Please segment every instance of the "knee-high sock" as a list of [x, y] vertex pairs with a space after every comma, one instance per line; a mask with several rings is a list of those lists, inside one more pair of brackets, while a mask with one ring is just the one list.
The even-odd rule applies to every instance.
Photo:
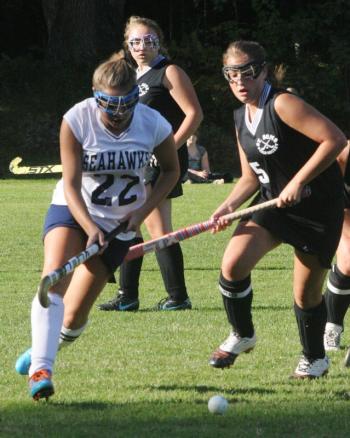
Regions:
[[303, 354], [309, 359], [316, 359], [323, 358], [325, 354], [323, 339], [327, 315], [325, 303], [322, 298], [322, 302], [316, 307], [309, 309], [302, 309], [294, 302], [294, 309], [298, 327], [300, 339], [303, 349]]
[[185, 283], [183, 254], [180, 246], [178, 243], [156, 252], [156, 256], [161, 272], [164, 284], [169, 296], [173, 299], [178, 301], [182, 301], [188, 298], [187, 291]]
[[49, 307], [47, 308], [42, 307], [36, 295], [32, 303], [31, 319], [32, 327], [32, 361], [29, 373], [30, 376], [40, 369], [46, 369], [52, 372], [53, 367], [58, 347], [59, 339], [64, 313], [64, 306], [62, 297], [55, 293], [49, 292], [48, 295], [51, 303]]
[[[139, 295], [139, 281], [143, 260], [143, 256], [128, 262], [123, 262], [120, 268], [119, 287], [122, 292], [126, 296], [131, 299], [137, 299]], [[133, 245], [139, 244], [144, 242], [143, 238], [140, 237], [136, 237], [133, 242]]]
[[77, 329], [70, 329], [63, 326], [62, 325], [59, 340], [59, 344], [58, 349], [60, 350], [64, 347], [71, 345], [82, 333], [85, 329], [87, 327], [88, 323], [86, 323], [81, 327]]
[[342, 273], [336, 265], [334, 265], [329, 275], [327, 283], [327, 288], [324, 296], [326, 304], [327, 310], [327, 321], [338, 325], [343, 326], [344, 324], [344, 318], [349, 307], [350, 303], [350, 277]]
[[250, 275], [245, 279], [238, 281], [230, 281], [224, 278], [221, 272], [219, 283], [219, 288], [222, 295], [224, 305], [229, 323], [230, 323], [235, 331], [242, 337], [252, 337], [254, 333], [254, 326], [253, 326], [251, 309], [252, 305], [253, 293]]

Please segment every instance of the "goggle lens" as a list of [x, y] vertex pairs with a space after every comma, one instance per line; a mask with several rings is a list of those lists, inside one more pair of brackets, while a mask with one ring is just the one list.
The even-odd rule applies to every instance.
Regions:
[[156, 36], [151, 34], [147, 34], [140, 38], [141, 37], [136, 37], [132, 38], [128, 41], [128, 45], [130, 50], [141, 50], [142, 48], [147, 49], [154, 50], [159, 49], [159, 40]]
[[129, 113], [133, 112], [139, 100], [139, 90], [136, 84], [131, 91], [127, 95], [123, 96], [111, 96], [100, 91], [94, 91], [95, 100], [99, 109], [111, 116], [124, 116]]
[[224, 66], [222, 70], [224, 76], [227, 81], [231, 83], [236, 83], [240, 80], [253, 80], [258, 78], [262, 71], [266, 63], [265, 62], [261, 63], [251, 62], [244, 65], [238, 66]]

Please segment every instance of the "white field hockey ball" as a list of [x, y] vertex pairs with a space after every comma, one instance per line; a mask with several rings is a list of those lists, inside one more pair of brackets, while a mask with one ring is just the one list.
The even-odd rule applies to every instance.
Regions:
[[213, 414], [223, 415], [226, 411], [228, 407], [228, 402], [223, 396], [219, 395], [215, 395], [210, 398], [208, 402], [208, 410]]

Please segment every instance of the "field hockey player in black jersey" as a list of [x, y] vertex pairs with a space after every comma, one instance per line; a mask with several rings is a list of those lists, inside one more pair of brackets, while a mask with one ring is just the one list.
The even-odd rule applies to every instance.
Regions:
[[[183, 195], [182, 180], [188, 169], [188, 155], [186, 141], [197, 129], [202, 119], [202, 111], [193, 86], [189, 77], [181, 68], [170, 61], [167, 55], [163, 40], [163, 32], [155, 21], [145, 17], [131, 16], [126, 24], [124, 35], [125, 39], [125, 49], [134, 65], [136, 71], [140, 102], [157, 110], [167, 119], [172, 126], [180, 165], [180, 178], [167, 197], [145, 220], [146, 227], [152, 239], [156, 238], [173, 231], [172, 220], [172, 199]], [[156, 306], [156, 310], [180, 310], [191, 309], [192, 305], [187, 290], [185, 281], [183, 256], [180, 244], [175, 244], [156, 253], [156, 257], [160, 268], [167, 295]], [[119, 290], [114, 298], [107, 302], [99, 305], [100, 310], [131, 311], [139, 310], [139, 281], [142, 264], [142, 258], [121, 265]], [[152, 160], [146, 171], [146, 183], [150, 195], [159, 176], [159, 165], [156, 160]], [[135, 239], [135, 245], [144, 242], [140, 233]]]
[[[333, 123], [302, 99], [286, 91], [273, 88], [267, 80], [268, 71], [265, 50], [257, 42], [237, 41], [230, 44], [223, 58], [223, 73], [235, 98], [243, 104], [234, 114], [238, 148], [241, 164], [241, 176], [228, 197], [215, 211], [212, 216], [218, 220], [217, 231], [229, 225], [219, 218], [224, 214], [234, 211], [254, 194], [253, 205], [278, 196], [278, 208], [259, 212], [240, 222], [235, 230], [223, 256], [219, 285], [228, 320], [232, 328], [230, 335], [214, 352], [209, 362], [213, 367], [222, 368], [231, 366], [239, 354], [252, 350], [257, 342], [251, 313], [253, 294], [251, 272], [262, 257], [282, 243], [287, 243], [294, 248], [294, 267], [293, 284], [294, 308], [302, 349], [302, 355], [293, 374], [294, 378], [317, 378], [326, 374], [330, 365], [322, 342], [326, 321], [326, 309], [322, 294], [323, 283], [339, 241], [343, 220], [343, 184], [341, 172], [335, 159], [346, 145], [346, 137]], [[312, 194], [308, 197], [302, 197], [306, 187]], [[280, 324], [279, 320], [270, 324]]]
[[[348, 145], [338, 157], [338, 161], [344, 173], [344, 197], [345, 201], [344, 210], [344, 219], [341, 237], [336, 254], [336, 263], [333, 265], [328, 277], [325, 298], [327, 310], [327, 321], [324, 338], [325, 351], [339, 351], [341, 347], [341, 336], [344, 330], [344, 320], [350, 304], [350, 259], [349, 255], [350, 247], [350, 163], [349, 159], [350, 147], [350, 142], [348, 139]], [[346, 356], [345, 366], [350, 366], [350, 349]]]

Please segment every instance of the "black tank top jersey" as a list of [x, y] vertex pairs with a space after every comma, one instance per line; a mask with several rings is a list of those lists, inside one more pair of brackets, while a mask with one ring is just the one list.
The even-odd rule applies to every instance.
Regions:
[[[184, 113], [172, 97], [168, 89], [163, 85], [163, 81], [166, 69], [168, 65], [173, 64], [168, 59], [164, 58], [138, 79], [137, 83], [139, 87], [139, 101], [144, 104], [153, 108], [161, 113], [171, 125], [174, 133], [178, 130], [185, 117]], [[180, 167], [180, 176], [172, 191], [169, 193], [168, 198], [174, 198], [183, 195], [182, 184], [182, 180], [188, 169], [188, 153], [186, 143], [178, 149], [178, 155]], [[160, 174], [159, 164], [155, 165], [152, 164], [146, 167], [145, 180], [146, 184], [150, 183], [154, 185]]]
[[[239, 140], [250, 165], [260, 181], [261, 189], [261, 195], [266, 199], [277, 197], [286, 185], [317, 149], [318, 144], [287, 125], [280, 119], [274, 108], [275, 99], [283, 90], [271, 88], [270, 92], [264, 105], [261, 119], [254, 133], [249, 130], [245, 121], [245, 109], [244, 105], [234, 112], [234, 118]], [[343, 184], [341, 172], [337, 163], [335, 162], [308, 184], [310, 185], [313, 199], [331, 199], [342, 196]]]
[[153, 108], [160, 112], [168, 121], [172, 126], [174, 132], [176, 132], [184, 119], [185, 115], [170, 94], [169, 90], [163, 85], [163, 81], [166, 69], [168, 65], [173, 64], [165, 58], [143, 75], [137, 80], [140, 92], [139, 97], [140, 102]]
[[345, 208], [350, 209], [350, 157], [349, 155], [345, 169], [344, 178], [344, 192], [345, 204]]

